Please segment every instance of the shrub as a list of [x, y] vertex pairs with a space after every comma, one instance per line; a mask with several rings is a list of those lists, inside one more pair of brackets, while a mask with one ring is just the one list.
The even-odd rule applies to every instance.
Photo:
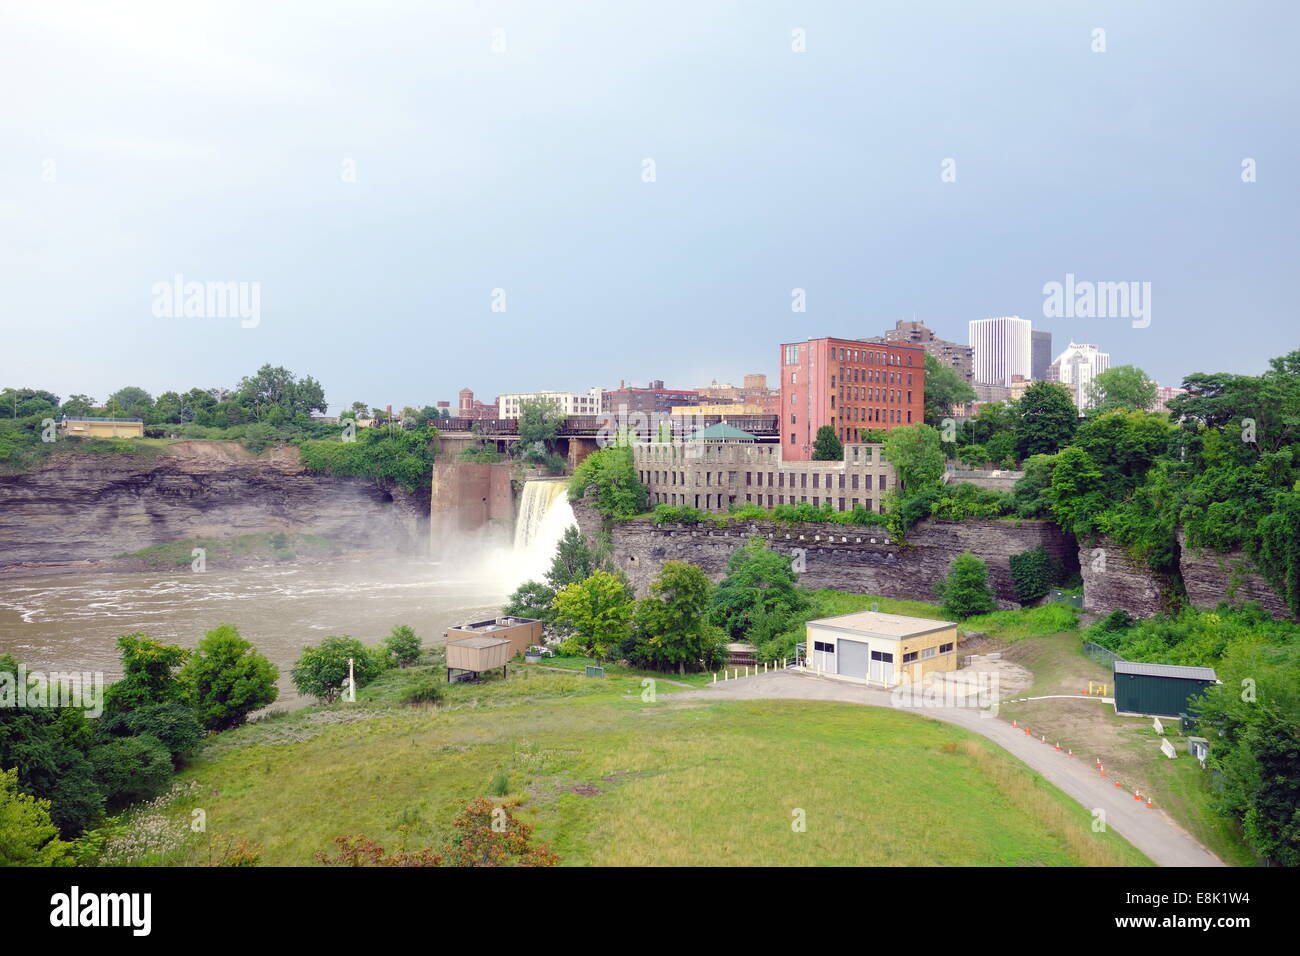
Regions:
[[570, 481], [568, 494], [571, 500], [581, 500], [591, 487], [595, 489], [595, 505], [602, 515], [612, 518], [629, 517], [643, 513], [647, 507], [648, 494], [638, 477], [630, 448], [623, 446], [614, 446], [601, 449], [589, 455], [576, 469]]
[[412, 629], [405, 625], [398, 625], [393, 628], [389, 635], [384, 641], [386, 652], [390, 661], [401, 669], [417, 662], [421, 652], [421, 641]]
[[18, 790], [18, 772], [12, 770], [0, 770], [0, 866], [53, 866], [72, 865], [72, 846], [58, 839], [58, 831], [49, 814], [50, 801], [36, 798]]
[[291, 671], [291, 679], [300, 694], [312, 696], [325, 703], [332, 703], [339, 698], [347, 683], [349, 670], [348, 661], [353, 660], [353, 671], [358, 688], [365, 686], [383, 671], [383, 654], [373, 652], [359, 641], [348, 636], [331, 636], [323, 640], [319, 646], [307, 646]]
[[1009, 560], [1013, 588], [1017, 600], [1022, 604], [1028, 604], [1041, 599], [1060, 578], [1059, 563], [1054, 561], [1041, 545], [1034, 549], [1012, 555]]
[[988, 585], [986, 563], [968, 551], [953, 560], [947, 578], [934, 586], [941, 599], [944, 611], [959, 618], [964, 618], [992, 611], [995, 606], [992, 592]]
[[172, 756], [167, 747], [156, 738], [149, 736], [115, 738], [98, 746], [91, 753], [91, 760], [110, 811], [119, 810], [136, 801], [153, 799], [167, 790], [173, 771]]
[[445, 688], [443, 683], [434, 672], [427, 672], [410, 684], [403, 692], [400, 699], [403, 704], [410, 705], [436, 704], [442, 701], [445, 695]]
[[186, 686], [189, 697], [203, 726], [210, 731], [226, 730], [241, 725], [253, 711], [273, 703], [278, 696], [278, 669], [239, 634], [233, 625], [222, 625], [206, 633], [180, 672], [180, 679]]

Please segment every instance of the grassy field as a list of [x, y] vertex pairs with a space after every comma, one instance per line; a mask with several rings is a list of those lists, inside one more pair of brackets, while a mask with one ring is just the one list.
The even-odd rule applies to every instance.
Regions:
[[[965, 731], [909, 714], [839, 703], [696, 701], [663, 694], [653, 703], [643, 702], [640, 676], [585, 677], [521, 666], [506, 680], [450, 687], [447, 700], [436, 708], [390, 707], [381, 684], [370, 689], [365, 702], [278, 716], [218, 737], [181, 776], [190, 793], [165, 812], [179, 828], [195, 806], [207, 811], [208, 836], [191, 837], [169, 855], [168, 862], [201, 862], [238, 839], [259, 844], [264, 864], [307, 864], [338, 835], [363, 833], [390, 848], [443, 845], [453, 816], [469, 799], [487, 794], [495, 776], [506, 774], [511, 797], [523, 798], [521, 814], [568, 864], [637, 865], [1141, 865], [1147, 861], [1118, 836], [1091, 833], [1089, 813], [985, 741]], [[806, 821], [805, 833], [791, 828], [799, 810]], [[408, 670], [385, 680], [411, 680]]]

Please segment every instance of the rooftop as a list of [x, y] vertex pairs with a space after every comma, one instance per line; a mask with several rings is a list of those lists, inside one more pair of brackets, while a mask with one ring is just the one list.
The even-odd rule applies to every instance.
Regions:
[[698, 431], [690, 436], [690, 440], [717, 441], [745, 441], [754, 442], [758, 440], [756, 436], [733, 426], [725, 422], [719, 422]]
[[893, 639], [918, 636], [955, 627], [954, 622], [869, 611], [862, 611], [843, 615], [809, 621], [809, 625], [816, 625]]
[[454, 641], [448, 642], [448, 646], [454, 645], [460, 647], [465, 647], [479, 649], [498, 646], [504, 644], [509, 644], [508, 640], [504, 638], [476, 637], [470, 637]]
[[1217, 681], [1217, 675], [1213, 668], [1207, 667], [1173, 665], [1120, 661], [1116, 661], [1113, 666], [1115, 674], [1128, 674], [1200, 680]]

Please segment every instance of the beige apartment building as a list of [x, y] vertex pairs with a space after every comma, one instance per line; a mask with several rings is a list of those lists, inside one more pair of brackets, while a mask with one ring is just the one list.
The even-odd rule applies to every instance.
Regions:
[[896, 488], [897, 479], [879, 444], [846, 444], [841, 461], [783, 461], [779, 443], [759, 443], [753, 435], [720, 422], [683, 441], [647, 442], [632, 444], [634, 461], [640, 480], [649, 492], [650, 504], [682, 505], [706, 511], [723, 512], [748, 504], [769, 508], [785, 504], [808, 503], [818, 507], [829, 504], [834, 511], [845, 512], [861, 507], [877, 513], [882, 511], [881, 501], [886, 491]]

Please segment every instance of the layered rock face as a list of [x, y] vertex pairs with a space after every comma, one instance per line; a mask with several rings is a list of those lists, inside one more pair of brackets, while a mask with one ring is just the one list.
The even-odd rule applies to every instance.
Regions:
[[[1188, 603], [1201, 610], [1211, 610], [1223, 602], [1235, 605], [1256, 602], [1275, 618], [1291, 618], [1285, 602], [1241, 551], [1219, 552], [1187, 546], [1184, 533], [1179, 532], [1179, 569]], [[1136, 617], [1148, 617], [1160, 612], [1162, 608], [1160, 580], [1147, 566], [1131, 561], [1111, 539], [1101, 539], [1095, 546], [1079, 548], [1079, 563], [1085, 587], [1084, 609], [1102, 615], [1121, 609]]]
[[1291, 614], [1284, 600], [1264, 577], [1259, 574], [1250, 558], [1240, 551], [1218, 552], [1187, 546], [1184, 533], [1179, 533], [1180, 567], [1189, 603], [1200, 609], [1211, 609], [1225, 601], [1232, 604], [1257, 602], [1275, 618], [1290, 618]]
[[[666, 560], [681, 560], [697, 565], [715, 580], [722, 578], [729, 556], [755, 534], [763, 536], [776, 551], [797, 556], [802, 549], [800, 584], [812, 588], [826, 588], [898, 598], [935, 601], [934, 583], [946, 577], [953, 558], [969, 550], [988, 563], [990, 583], [1002, 608], [1016, 607], [1009, 569], [1009, 557], [1040, 546], [1072, 568], [1077, 553], [1074, 539], [1049, 523], [1033, 521], [991, 521], [956, 523], [923, 522], [909, 533], [905, 547], [893, 546], [883, 530], [830, 524], [806, 525], [795, 528], [759, 522], [717, 530], [710, 526], [656, 525], [647, 518], [613, 524], [610, 537], [617, 565], [625, 571], [639, 594], [644, 594]], [[592, 542], [601, 529], [601, 517], [586, 503], [574, 506], [580, 528]]]
[[263, 532], [288, 532], [323, 535], [344, 546], [421, 553], [428, 547], [428, 520], [424, 504], [400, 487], [385, 489], [367, 480], [316, 475], [306, 471], [295, 448], [277, 448], [255, 457], [233, 442], [181, 442], [154, 457], [67, 453], [52, 458], [43, 468], [24, 475], [0, 477], [0, 571], [44, 568], [106, 559], [152, 545], [198, 536], [227, 536]]
[[1124, 610], [1134, 617], [1150, 617], [1162, 611], [1161, 591], [1158, 579], [1147, 565], [1134, 563], [1116, 543], [1104, 537], [1094, 545], [1079, 548], [1078, 561], [1084, 584], [1083, 609], [1101, 616], [1117, 610]]

